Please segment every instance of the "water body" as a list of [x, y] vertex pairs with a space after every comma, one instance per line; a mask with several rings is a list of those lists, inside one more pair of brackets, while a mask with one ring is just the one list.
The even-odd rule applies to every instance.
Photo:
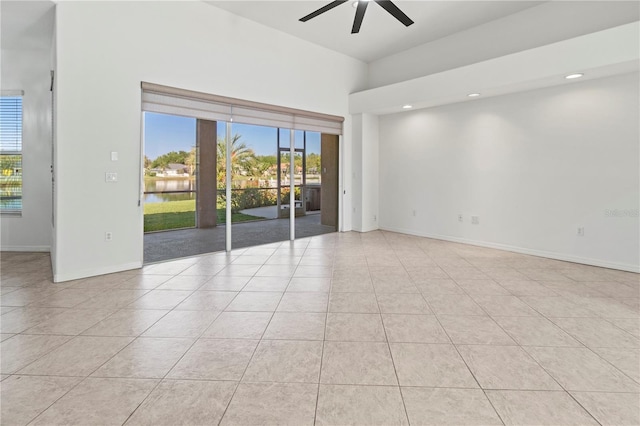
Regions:
[[[144, 183], [145, 187], [144, 202], [149, 203], [176, 201], [188, 200], [197, 198], [195, 192], [175, 192], [178, 191], [196, 191], [196, 183], [195, 179], [178, 178], [174, 179], [168, 178], [170, 179], [161, 179], [155, 180], [145, 179]], [[157, 192], [155, 193], [146, 193], [148, 192]]]

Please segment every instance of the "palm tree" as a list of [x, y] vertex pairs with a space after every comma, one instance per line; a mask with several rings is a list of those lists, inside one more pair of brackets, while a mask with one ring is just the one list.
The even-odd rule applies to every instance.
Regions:
[[185, 165], [189, 167], [189, 176], [193, 176], [196, 165], [196, 149], [197, 148], [193, 147], [188, 154], [185, 159]]
[[[236, 133], [232, 138], [231, 143], [231, 170], [232, 176], [239, 174], [243, 171], [249, 172], [251, 164], [256, 160], [255, 152], [251, 149], [247, 147], [245, 143], [239, 141], [242, 136]], [[226, 170], [226, 138], [219, 138], [217, 144], [217, 177], [219, 183], [224, 183]]]

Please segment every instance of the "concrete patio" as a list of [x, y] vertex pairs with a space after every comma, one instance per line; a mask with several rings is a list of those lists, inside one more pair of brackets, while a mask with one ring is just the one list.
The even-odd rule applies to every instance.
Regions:
[[[149, 263], [225, 250], [225, 226], [222, 224], [214, 228], [202, 229], [196, 228], [148, 233], [144, 235], [144, 262]], [[239, 248], [281, 241], [289, 239], [289, 219], [274, 219], [239, 223], [232, 225], [232, 248]], [[295, 219], [296, 237], [301, 238], [336, 232], [334, 227], [320, 224], [320, 214], [308, 214]]]

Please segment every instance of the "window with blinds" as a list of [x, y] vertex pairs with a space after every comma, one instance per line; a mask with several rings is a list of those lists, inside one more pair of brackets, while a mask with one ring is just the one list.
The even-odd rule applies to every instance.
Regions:
[[0, 97], [0, 213], [20, 214], [22, 210], [22, 145], [23, 101], [22, 92], [1, 92]]

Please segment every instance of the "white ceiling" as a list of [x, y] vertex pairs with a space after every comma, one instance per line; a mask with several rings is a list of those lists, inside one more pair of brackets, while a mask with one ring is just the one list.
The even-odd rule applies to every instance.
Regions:
[[350, 34], [356, 10], [349, 1], [305, 23], [298, 21], [304, 16], [329, 3], [331, 0], [315, 1], [275, 1], [265, 0], [243, 1], [224, 1], [208, 0], [207, 3], [226, 10], [240, 16], [366, 62], [370, 62], [450, 35], [506, 16], [543, 3], [539, 1], [433, 1], [418, 0], [408, 1], [397, 0], [393, 2], [416, 23], [407, 28], [378, 5], [373, 3], [368, 6], [361, 29], [359, 34]]
[[10, 1], [2, 0], [0, 3], [0, 17], [1, 45], [3, 49], [47, 49], [51, 48], [52, 38], [54, 26], [55, 12], [55, 4], [51, 1]]

